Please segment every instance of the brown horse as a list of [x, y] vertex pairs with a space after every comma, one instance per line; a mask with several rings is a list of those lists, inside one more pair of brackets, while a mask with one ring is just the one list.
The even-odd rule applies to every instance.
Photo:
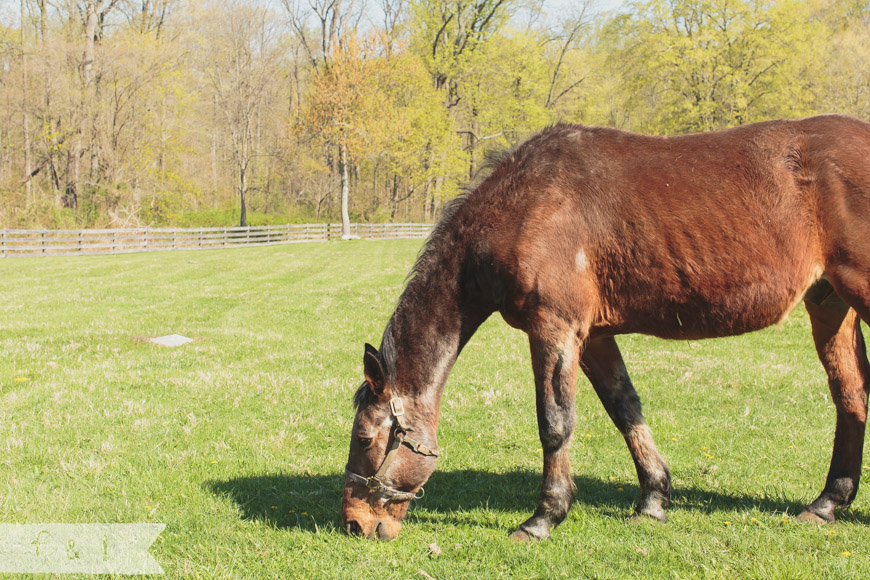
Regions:
[[565, 518], [574, 494], [568, 451], [575, 420], [575, 389], [578, 368], [584, 372], [626, 442], [636, 467], [641, 493], [632, 518], [646, 516], [663, 521], [672, 486], [668, 467], [656, 448], [614, 337], [626, 333], [644, 333], [670, 339], [695, 339], [733, 335], [761, 329], [782, 320], [803, 298], [809, 313], [816, 349], [827, 374], [837, 417], [831, 465], [823, 492], [799, 516], [804, 521], [833, 522], [835, 509], [848, 506], [856, 496], [860, 474], [870, 372], [859, 320], [870, 321], [870, 124], [838, 115], [799, 120], [766, 122], [718, 132], [670, 137], [649, 137], [616, 130], [560, 124], [545, 130], [505, 156], [486, 179], [467, 195], [449, 205], [427, 243], [383, 335], [380, 352], [366, 344], [364, 359], [365, 382], [358, 392], [341, 514], [348, 531], [382, 539], [396, 537], [409, 504], [434, 470], [437, 454], [436, 430], [443, 387], [458, 354], [481, 323], [496, 310], [511, 325], [528, 333], [535, 379], [538, 426], [543, 452], [543, 484], [536, 511], [513, 535], [516, 539], [544, 538]]

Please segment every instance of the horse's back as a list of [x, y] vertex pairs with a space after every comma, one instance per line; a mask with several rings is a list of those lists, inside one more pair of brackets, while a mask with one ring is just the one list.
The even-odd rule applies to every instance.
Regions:
[[838, 233], [861, 225], [865, 236], [870, 219], [870, 171], [865, 167], [870, 154], [870, 125], [845, 117], [828, 116], [795, 121], [774, 121], [717, 132], [671, 137], [651, 137], [610, 129], [562, 125], [543, 132], [518, 149], [498, 171], [483, 193], [499, 200], [506, 209], [493, 228], [489, 245], [502, 273], [509, 273], [507, 299], [500, 309], [513, 324], [521, 326], [533, 309], [550, 308], [564, 315], [572, 311], [591, 334], [639, 332], [672, 338], [698, 338], [736, 334], [762, 328], [781, 320], [831, 265], [832, 240]]

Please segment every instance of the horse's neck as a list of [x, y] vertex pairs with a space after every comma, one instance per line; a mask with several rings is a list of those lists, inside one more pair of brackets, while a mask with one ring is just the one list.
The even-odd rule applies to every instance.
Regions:
[[450, 283], [444, 284], [442, 279], [428, 277], [422, 280], [413, 280], [403, 295], [388, 328], [395, 351], [395, 375], [398, 382], [398, 387], [427, 407], [437, 416], [444, 384], [462, 348], [481, 322], [461, 303], [456, 284]]

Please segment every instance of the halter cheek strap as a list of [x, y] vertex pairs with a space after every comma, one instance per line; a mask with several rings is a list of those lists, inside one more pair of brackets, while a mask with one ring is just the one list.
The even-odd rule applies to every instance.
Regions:
[[407, 437], [406, 431], [410, 430], [406, 419], [402, 399], [395, 397], [390, 400], [391, 413], [397, 425], [393, 431], [393, 439], [382, 463], [372, 477], [365, 477], [352, 472], [346, 467], [345, 473], [348, 480], [365, 485], [370, 491], [379, 497], [388, 501], [406, 501], [423, 498], [424, 491], [421, 487], [418, 493], [401, 491], [385, 484], [382, 479], [396, 456], [401, 445], [405, 444], [413, 451], [421, 455], [437, 457], [439, 453], [436, 449], [432, 449], [411, 438]]

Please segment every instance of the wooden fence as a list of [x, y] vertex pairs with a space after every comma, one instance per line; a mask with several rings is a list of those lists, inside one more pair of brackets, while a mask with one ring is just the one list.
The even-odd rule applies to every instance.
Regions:
[[[341, 238], [341, 224], [304, 224], [293, 225], [240, 227], [103, 229], [81, 230], [42, 230], [0, 229], [0, 257], [85, 255], [126, 253], [152, 251], [182, 250], [271, 245], [310, 241], [323, 241]], [[423, 223], [391, 223], [387, 224], [351, 224], [351, 235], [366, 239], [405, 238], [422, 238], [429, 234], [434, 225]]]

